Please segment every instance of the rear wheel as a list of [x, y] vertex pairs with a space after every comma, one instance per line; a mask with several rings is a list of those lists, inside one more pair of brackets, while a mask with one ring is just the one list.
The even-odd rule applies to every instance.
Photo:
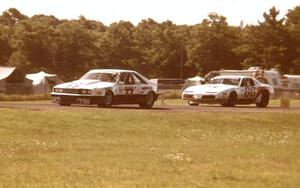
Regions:
[[260, 108], [264, 108], [267, 107], [267, 106], [269, 102], [269, 92], [268, 91], [264, 91], [261, 95], [261, 99], [259, 103], [256, 103], [256, 106]]
[[222, 104], [222, 106], [229, 107], [234, 107], [236, 105], [237, 101], [237, 96], [236, 92], [231, 92], [228, 98], [226, 103]]
[[155, 101], [155, 94], [153, 92], [149, 92], [145, 97], [145, 100], [141, 103], [139, 104], [140, 108], [152, 108], [153, 105]]
[[113, 93], [111, 91], [107, 91], [104, 97], [103, 105], [104, 107], [108, 107], [112, 106], [114, 97]]

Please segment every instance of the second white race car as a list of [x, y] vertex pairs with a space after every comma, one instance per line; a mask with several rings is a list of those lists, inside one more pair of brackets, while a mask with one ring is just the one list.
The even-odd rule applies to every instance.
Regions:
[[216, 104], [220, 104], [223, 106], [229, 106], [231, 107], [237, 104], [251, 104], [255, 103], [257, 107], [267, 107], [270, 98], [274, 95], [274, 91], [273, 87], [267, 84], [264, 84], [258, 81], [254, 78], [245, 76], [218, 76], [213, 78], [204, 85], [192, 86], [185, 89], [182, 94], [182, 99], [187, 100], [189, 105], [198, 105], [201, 103]]
[[96, 104], [100, 106], [104, 106], [108, 107], [115, 104], [138, 104], [142, 108], [151, 108], [158, 97], [157, 86], [149, 81], [146, 77], [134, 71], [127, 70], [109, 69], [96, 69], [88, 72], [78, 80], [71, 82], [61, 84], [54, 87], [51, 94], [53, 102], [64, 106], [68, 106], [72, 104]]

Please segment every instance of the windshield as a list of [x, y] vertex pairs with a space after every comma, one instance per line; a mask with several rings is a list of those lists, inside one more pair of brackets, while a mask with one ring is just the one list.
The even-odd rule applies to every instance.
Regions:
[[231, 85], [238, 86], [240, 82], [240, 78], [221, 78], [219, 79], [213, 79], [207, 82], [207, 84], [220, 84]]
[[107, 82], [116, 83], [117, 79], [117, 77], [118, 73], [108, 72], [100, 72], [96, 73], [87, 73], [79, 79], [82, 80], [98, 80], [102, 82]]

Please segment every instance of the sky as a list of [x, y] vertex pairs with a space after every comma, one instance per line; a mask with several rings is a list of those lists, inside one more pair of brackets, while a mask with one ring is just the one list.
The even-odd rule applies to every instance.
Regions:
[[227, 18], [227, 22], [231, 25], [239, 25], [243, 19], [244, 24], [257, 24], [259, 20], [263, 20], [263, 13], [268, 11], [274, 5], [280, 12], [280, 18], [284, 17], [288, 10], [300, 5], [300, 0], [0, 0], [0, 13], [10, 8], [16, 8], [22, 13], [28, 16], [38, 15], [36, 14], [53, 15], [60, 19], [78, 19], [81, 15], [88, 19], [100, 21], [107, 26], [114, 22], [117, 22], [121, 20], [130, 22], [136, 25], [143, 19], [151, 18], [158, 22], [169, 20], [176, 24], [181, 25], [185, 24], [190, 25], [201, 23], [203, 19], [205, 19], [209, 13], [214, 12]]

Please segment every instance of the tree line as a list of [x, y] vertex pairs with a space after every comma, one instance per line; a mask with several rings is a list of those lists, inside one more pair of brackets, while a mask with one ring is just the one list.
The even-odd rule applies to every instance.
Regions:
[[193, 25], [177, 25], [169, 21], [159, 23], [152, 19], [143, 20], [136, 26], [127, 21], [119, 21], [106, 26], [99, 21], [89, 20], [82, 16], [75, 20], [58, 19], [54, 16], [36, 15], [29, 17], [14, 8], [9, 9], [0, 15], [0, 66], [16, 66], [22, 73], [31, 73], [43, 70], [50, 73], [56, 73], [64, 80], [70, 80], [78, 78], [87, 71], [93, 68], [111, 68], [132, 69], [152, 78], [158, 77], [183, 78], [198, 75], [204, 75], [210, 71], [222, 69], [242, 69], [254, 66], [258, 66], [266, 69], [277, 68], [281, 73], [290, 74], [300, 74], [300, 5], [289, 11], [284, 18], [278, 18], [279, 12], [274, 6], [267, 12], [263, 13], [264, 20], [256, 25], [229, 26], [225, 17], [212, 12], [201, 23]]

